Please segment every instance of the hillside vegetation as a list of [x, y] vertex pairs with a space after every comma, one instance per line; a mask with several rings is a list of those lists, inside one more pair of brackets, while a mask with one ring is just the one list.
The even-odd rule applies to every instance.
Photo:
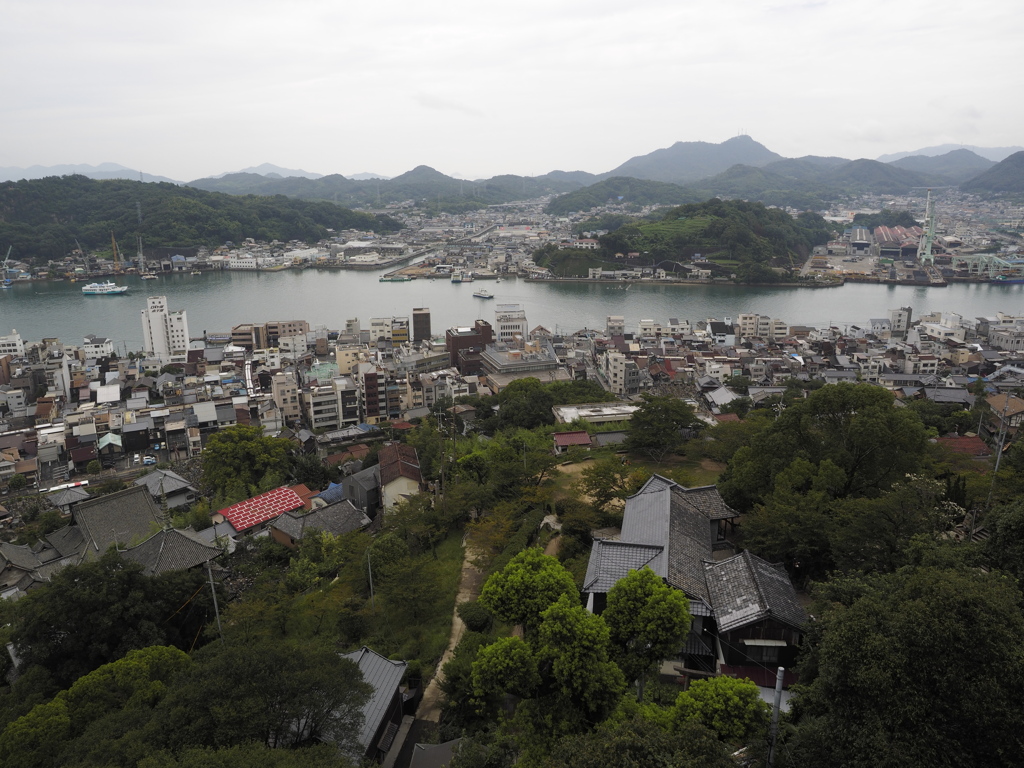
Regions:
[[538, 177], [503, 175], [484, 180], [472, 181], [453, 178], [422, 164], [398, 177], [386, 180], [353, 180], [337, 174], [311, 179], [298, 177], [272, 178], [250, 173], [229, 174], [221, 178], [208, 178], [189, 182], [192, 187], [238, 195], [242, 194], [285, 195], [302, 199], [324, 200], [355, 207], [380, 205], [413, 201], [422, 206], [452, 212], [476, 209], [491, 205], [569, 192], [596, 180], [595, 176], [581, 172], [554, 172]]
[[573, 212], [590, 210], [596, 207], [608, 204], [663, 205], [677, 205], [707, 199], [697, 192], [686, 189], [676, 184], [625, 177], [614, 177], [555, 198], [546, 206], [546, 212], [555, 215], [565, 215]]
[[[389, 217], [357, 212], [326, 202], [313, 202], [283, 197], [231, 196], [163, 183], [158, 184], [118, 179], [98, 181], [75, 175], [0, 184], [0, 245], [13, 247], [13, 255], [18, 259], [39, 261], [62, 258], [76, 247], [76, 240], [87, 249], [109, 249], [111, 234], [132, 253], [137, 233], [142, 236], [144, 247], [185, 247], [239, 242], [248, 237], [264, 240], [299, 240], [314, 242], [329, 235], [327, 229], [339, 230], [352, 228], [388, 232], [400, 230], [399, 223]], [[141, 206], [141, 224], [137, 215]]]

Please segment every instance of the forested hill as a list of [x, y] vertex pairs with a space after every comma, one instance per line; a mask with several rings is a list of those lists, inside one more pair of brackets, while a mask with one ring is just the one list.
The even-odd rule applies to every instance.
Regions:
[[795, 219], [780, 209], [770, 209], [759, 203], [713, 199], [697, 204], [687, 204], [668, 210], [659, 221], [638, 221], [624, 225], [599, 238], [600, 251], [560, 250], [551, 245], [534, 254], [535, 261], [560, 276], [587, 276], [587, 268], [615, 264], [615, 254], [636, 253], [635, 262], [645, 266], [661, 266], [675, 272], [676, 262], [688, 263], [698, 254], [712, 262], [712, 270], [720, 267], [723, 274], [734, 274], [740, 282], [775, 282], [792, 277], [792, 270], [806, 259], [812, 247], [829, 241], [830, 229], [822, 217], [813, 213], [804, 213]]
[[353, 211], [329, 202], [316, 202], [282, 197], [234, 196], [164, 183], [145, 183], [123, 179], [97, 180], [77, 175], [0, 183], [0, 244], [5, 254], [8, 246], [13, 246], [12, 257], [39, 262], [63, 257], [76, 247], [76, 240], [87, 249], [109, 249], [111, 234], [132, 253], [137, 234], [141, 234], [145, 248], [219, 245], [227, 241], [242, 242], [245, 238], [314, 241], [327, 237], [328, 231], [354, 228], [384, 232], [398, 231], [400, 224], [392, 218]]
[[658, 204], [675, 205], [691, 202], [698, 202], [706, 198], [697, 192], [685, 189], [676, 184], [645, 180], [628, 177], [614, 177], [552, 199], [546, 207], [547, 212], [554, 215], [562, 215], [579, 211], [586, 211], [610, 202], [641, 205], [654, 205]]
[[969, 181], [962, 184], [961, 189], [965, 191], [976, 192], [997, 192], [1015, 194], [1024, 193], [1024, 151], [1013, 154]]
[[566, 193], [596, 180], [595, 176], [580, 172], [567, 173], [558, 171], [535, 177], [504, 175], [484, 180], [472, 181], [452, 178], [424, 164], [394, 178], [383, 180], [354, 180], [335, 174], [316, 179], [294, 177], [284, 178], [271, 178], [250, 173], [229, 174], [221, 178], [198, 179], [189, 183], [192, 187], [235, 194], [281, 194], [304, 199], [329, 200], [344, 205], [361, 206], [403, 202], [411, 200], [450, 211], [466, 210], [553, 194]]

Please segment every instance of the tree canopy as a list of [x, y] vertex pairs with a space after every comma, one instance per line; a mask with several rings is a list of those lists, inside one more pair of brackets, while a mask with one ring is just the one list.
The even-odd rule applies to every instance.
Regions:
[[626, 448], [632, 452], [644, 453], [657, 462], [663, 460], [665, 456], [677, 450], [683, 441], [681, 430], [692, 425], [695, 419], [694, 409], [681, 399], [668, 396], [661, 396], [644, 393], [639, 408], [632, 414], [627, 431]]
[[799, 728], [793, 749], [802, 764], [860, 767], [884, 765], [1017, 766], [1024, 754], [1024, 654], [1019, 641], [1024, 628], [1020, 593], [1009, 579], [972, 569], [908, 568], [889, 574], [837, 580], [821, 586], [809, 652], [801, 667], [803, 687], [794, 703]]
[[210, 436], [202, 454], [202, 484], [204, 489], [224, 502], [229, 503], [246, 499], [253, 495], [270, 490], [283, 484], [290, 474], [291, 462], [291, 445], [287, 439], [265, 436], [259, 426], [236, 425], [216, 432]]

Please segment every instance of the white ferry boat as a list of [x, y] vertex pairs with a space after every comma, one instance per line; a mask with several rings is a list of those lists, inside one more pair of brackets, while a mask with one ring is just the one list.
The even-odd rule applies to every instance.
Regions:
[[127, 293], [129, 287], [116, 285], [112, 280], [100, 283], [90, 283], [82, 288], [83, 295], [117, 295]]
[[494, 298], [494, 295], [485, 289], [477, 289], [472, 295], [477, 298], [486, 299], [490, 299]]

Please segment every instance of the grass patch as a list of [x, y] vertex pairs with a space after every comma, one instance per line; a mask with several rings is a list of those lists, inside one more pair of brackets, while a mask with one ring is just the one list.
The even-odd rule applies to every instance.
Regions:
[[454, 530], [437, 546], [434, 554], [427, 553], [417, 556], [414, 569], [408, 573], [410, 577], [383, 587], [376, 593], [376, 607], [370, 610], [367, 644], [386, 656], [408, 660], [419, 659], [423, 666], [423, 677], [428, 678], [433, 674], [448, 644], [463, 560], [462, 530]]

